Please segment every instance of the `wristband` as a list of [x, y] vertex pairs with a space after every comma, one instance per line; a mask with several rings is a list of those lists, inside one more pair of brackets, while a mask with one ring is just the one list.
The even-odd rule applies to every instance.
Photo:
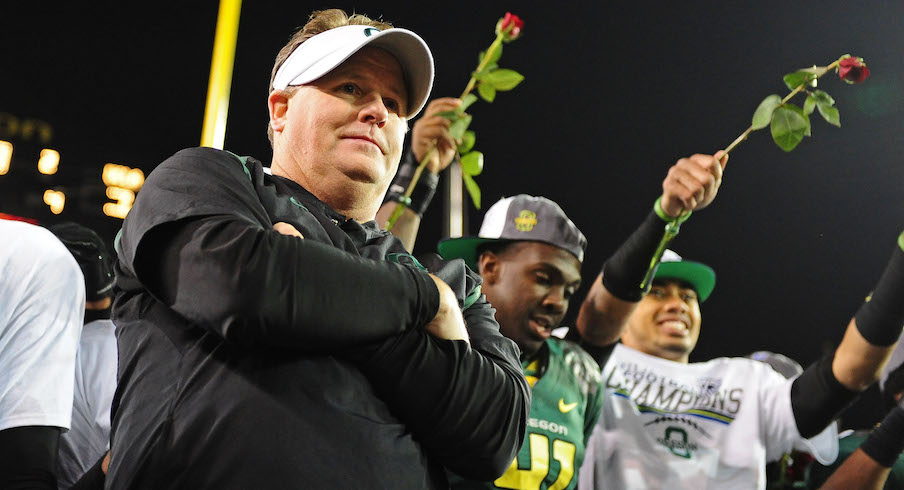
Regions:
[[665, 228], [659, 214], [662, 210], [658, 206], [654, 204], [654, 211], [649, 213], [644, 221], [604, 264], [602, 272], [602, 283], [611, 294], [624, 301], [635, 302], [639, 301], [650, 288], [650, 283], [646, 284], [642, 291], [640, 285], [646, 276], [650, 265], [650, 260], [656, 253], [659, 244], [665, 233]]
[[882, 275], [874, 290], [855, 315], [855, 323], [859, 332], [869, 343], [878, 346], [889, 346], [899, 339], [904, 323], [904, 234], [902, 234]]
[[676, 218], [669, 215], [663, 210], [661, 206], [661, 202], [662, 196], [658, 197], [654, 204], [654, 211], [661, 220], [667, 222], [675, 222], [679, 225], [687, 220], [693, 212], [690, 211], [683, 213]]
[[859, 448], [880, 465], [886, 467], [892, 467], [904, 448], [904, 409], [896, 407], [888, 413], [879, 426], [875, 428]]
[[399, 168], [395, 178], [390, 186], [385, 201], [394, 201], [402, 204], [409, 208], [421, 217], [429, 205], [435, 193], [439, 180], [439, 176], [428, 171], [423, 171], [410, 196], [406, 198], [405, 193], [411, 182], [418, 165], [410, 151], [406, 156], [405, 160]]

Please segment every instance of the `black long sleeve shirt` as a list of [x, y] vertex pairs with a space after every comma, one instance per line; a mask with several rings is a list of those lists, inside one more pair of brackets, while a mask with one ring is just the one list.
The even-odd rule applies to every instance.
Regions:
[[[436, 286], [395, 237], [370, 224], [345, 219], [294, 182], [265, 174], [258, 161], [243, 161], [226, 152], [200, 148], [181, 151], [160, 165], [150, 176], [122, 228], [113, 321], [117, 324], [120, 353], [119, 384], [114, 402], [109, 488], [276, 488], [290, 486], [313, 488], [445, 488], [444, 466], [477, 479], [491, 479], [505, 471], [521, 444], [531, 396], [521, 373], [518, 347], [499, 333], [492, 308], [479, 293], [479, 278], [460, 263], [426, 259], [426, 267], [453, 287], [463, 309], [472, 344], [436, 339], [420, 328], [435, 316], [439, 300]], [[271, 228], [280, 220], [294, 225], [305, 239], [281, 235]]]

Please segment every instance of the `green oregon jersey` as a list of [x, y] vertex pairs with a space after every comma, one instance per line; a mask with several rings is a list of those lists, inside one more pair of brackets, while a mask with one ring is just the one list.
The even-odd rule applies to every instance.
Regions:
[[452, 477], [452, 488], [488, 489], [559, 490], [576, 488], [578, 472], [585, 453], [585, 444], [600, 414], [603, 400], [602, 379], [599, 367], [589, 354], [574, 343], [551, 337], [535, 357], [524, 363], [525, 376], [532, 387], [532, 403], [524, 440], [518, 455], [504, 475], [492, 482], [471, 482]]

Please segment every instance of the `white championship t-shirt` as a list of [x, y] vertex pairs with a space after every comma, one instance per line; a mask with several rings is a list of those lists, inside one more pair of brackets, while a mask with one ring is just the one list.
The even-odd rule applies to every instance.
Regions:
[[703, 363], [682, 364], [651, 356], [618, 344], [603, 369], [607, 396], [600, 418], [589, 443], [579, 482], [579, 489], [682, 489], [703, 490], [766, 489], [765, 465], [795, 448], [808, 452], [823, 464], [830, 464], [837, 456], [838, 447], [835, 423], [810, 440], [803, 439], [798, 432], [792, 411], [790, 397], [791, 383], [765, 363], [743, 358], [719, 358]]
[[116, 387], [118, 360], [117, 344], [114, 325], [110, 319], [100, 319], [84, 325], [80, 340], [75, 371], [75, 387], [72, 416], [72, 422], [70, 430], [61, 436], [59, 446], [58, 479], [61, 488], [67, 488], [73, 484], [109, 450], [109, 442], [111, 418], [111, 406]]
[[44, 228], [20, 222], [0, 220], [0, 430], [25, 426], [54, 426], [68, 429], [70, 425], [76, 352], [83, 321], [85, 302], [85, 286], [80, 268], [68, 250], [52, 233]]

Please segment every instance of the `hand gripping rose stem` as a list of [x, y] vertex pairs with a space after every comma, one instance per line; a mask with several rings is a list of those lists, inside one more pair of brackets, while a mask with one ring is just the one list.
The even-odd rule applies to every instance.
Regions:
[[[461, 100], [473, 90], [476, 84], [477, 79], [474, 75], [481, 72], [487, 65], [502, 42], [507, 32], [504, 31], [497, 33], [496, 38], [490, 46], [477, 68], [473, 73], [465, 89], [458, 99]], [[404, 200], [410, 201], [410, 197], [426, 166], [437, 151], [435, 140], [430, 149], [419, 163], [404, 194]], [[385, 230], [390, 231], [407, 206], [403, 201], [396, 204], [396, 205], [390, 217], [384, 227]], [[456, 159], [460, 158], [456, 152]]]
[[[684, 211], [678, 216], [669, 221], [665, 225], [665, 232], [651, 260], [646, 274], [640, 285], [641, 290], [646, 290], [647, 286], [651, 281], [664, 252], [667, 248], [669, 244], [678, 234], [680, 230], [680, 224], [685, 221], [690, 216], [690, 211]], [[848, 56], [844, 56], [825, 67], [814, 67], [814, 77], [805, 81], [799, 85], [785, 97], [781, 101], [779, 105], [787, 103], [793, 97], [805, 89], [807, 85], [818, 79], [833, 69], [837, 68], [840, 62]], [[752, 125], [743, 132], [729, 145], [723, 150], [726, 156], [741, 143], [746, 140], [749, 134], [756, 129]]]

